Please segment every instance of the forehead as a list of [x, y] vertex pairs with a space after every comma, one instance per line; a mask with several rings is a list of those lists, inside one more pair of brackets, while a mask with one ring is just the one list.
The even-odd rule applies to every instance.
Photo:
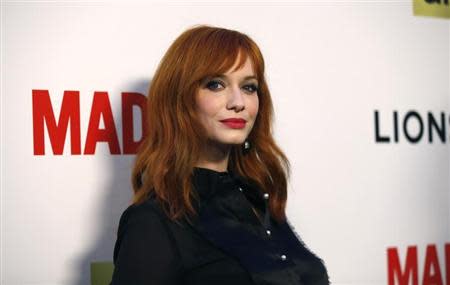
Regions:
[[207, 78], [216, 77], [224, 78], [231, 77], [239, 77], [239, 78], [243, 77], [244, 80], [254, 79], [258, 79], [253, 63], [253, 62], [249, 56], [245, 56], [243, 59], [238, 56], [232, 65], [230, 63], [232, 59], [229, 58], [228, 65], [232, 66], [225, 70], [224, 64], [216, 71], [211, 72], [203, 78], [209, 79]]
[[259, 81], [260, 77], [261, 76], [259, 62], [255, 62], [254, 56], [246, 50], [241, 49], [234, 52], [228, 52], [222, 51], [215, 55], [204, 59], [198, 62], [200, 71], [196, 76], [198, 84], [213, 77], [227, 76], [231, 73], [238, 72], [232, 76], [242, 77], [253, 76]]
[[225, 73], [225, 74], [238, 73], [245, 73], [245, 75], [254, 75], [254, 66], [252, 61], [250, 57], [246, 55], [245, 59], [242, 59], [242, 60], [238, 57], [235, 61], [232, 67], [228, 69]]

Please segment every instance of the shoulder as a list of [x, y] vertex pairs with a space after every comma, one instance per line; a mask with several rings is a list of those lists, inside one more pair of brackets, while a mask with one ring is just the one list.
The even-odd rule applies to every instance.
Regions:
[[123, 224], [131, 222], [142, 222], [149, 219], [151, 220], [155, 220], [159, 219], [159, 215], [154, 205], [148, 200], [140, 204], [132, 204], [127, 207], [122, 213], [120, 219], [119, 224]]
[[174, 241], [173, 236], [165, 221], [158, 212], [154, 205], [151, 201], [147, 201], [141, 204], [133, 204], [127, 207], [123, 212], [120, 218], [116, 241], [113, 254], [114, 270], [112, 280], [112, 284], [178, 284], [176, 280], [182, 268], [178, 247]]
[[116, 259], [120, 249], [124, 243], [129, 244], [133, 244], [133, 247], [151, 250], [169, 248], [175, 250], [174, 254], [176, 254], [176, 246], [172, 233], [167, 224], [167, 219], [163, 216], [164, 214], [158, 208], [156, 201], [148, 200], [140, 204], [131, 204], [124, 210], [120, 218], [117, 233], [117, 240], [114, 252], [114, 259]]
[[136, 228], [140, 228], [141, 230], [150, 229], [157, 227], [162, 227], [166, 220], [163, 213], [154, 199], [149, 199], [139, 204], [132, 204], [127, 207], [122, 213], [119, 221], [119, 225], [118, 234], [119, 236], [130, 227]]

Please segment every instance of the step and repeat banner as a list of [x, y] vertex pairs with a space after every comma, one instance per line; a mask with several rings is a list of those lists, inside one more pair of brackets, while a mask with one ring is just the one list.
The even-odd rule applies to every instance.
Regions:
[[132, 199], [130, 175], [136, 149], [145, 131], [141, 122], [144, 115], [147, 90], [160, 59], [174, 39], [185, 30], [199, 23], [234, 29], [246, 33], [256, 41], [265, 56], [267, 77], [275, 108], [274, 130], [276, 139], [292, 163], [287, 213], [295, 229], [311, 250], [324, 260], [333, 284], [450, 285], [450, 115], [449, 54], [450, 22], [448, 18], [448, 1], [313, 1], [293, 3], [203, 3], [199, 2], [157, 3], [114, 1], [83, 2], [51, 1], [3, 1], [1, 9], [1, 285], [85, 285], [91, 282], [91, 264], [104, 261], [111, 262], [119, 218]]

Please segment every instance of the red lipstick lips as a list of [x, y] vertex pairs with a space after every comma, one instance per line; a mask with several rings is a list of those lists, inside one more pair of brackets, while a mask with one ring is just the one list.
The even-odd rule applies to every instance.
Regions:
[[246, 120], [238, 118], [229, 118], [220, 121], [229, 127], [235, 129], [241, 129], [245, 127], [246, 121]]

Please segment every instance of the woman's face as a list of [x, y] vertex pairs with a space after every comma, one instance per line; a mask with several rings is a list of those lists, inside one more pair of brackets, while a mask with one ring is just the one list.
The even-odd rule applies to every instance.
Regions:
[[209, 139], [214, 143], [230, 145], [233, 144], [242, 144], [249, 134], [253, 126], [258, 112], [259, 102], [257, 91], [258, 86], [258, 82], [252, 68], [252, 63], [248, 56], [245, 63], [241, 69], [231, 72], [239, 61], [238, 57], [234, 66], [224, 74], [215, 77], [205, 78], [201, 83], [196, 95], [196, 99], [197, 111], [200, 117], [201, 122], [205, 128]]

